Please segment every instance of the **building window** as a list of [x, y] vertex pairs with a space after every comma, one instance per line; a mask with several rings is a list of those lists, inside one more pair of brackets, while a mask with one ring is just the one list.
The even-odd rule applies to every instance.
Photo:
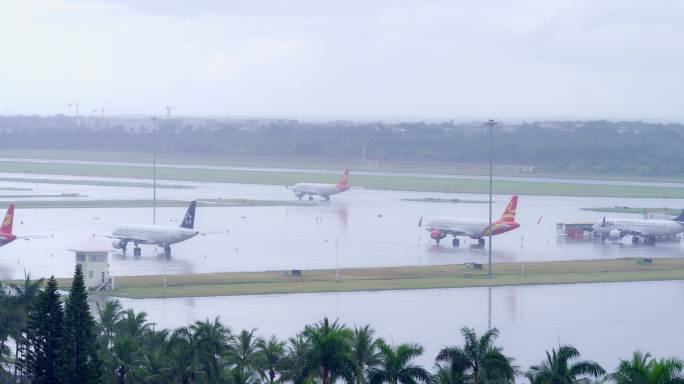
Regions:
[[80, 254], [80, 253], [76, 255], [77, 262], [85, 262], [86, 260], [86, 258], [85, 254]]
[[105, 272], [101, 272], [101, 282], [104, 283], [105, 279]]

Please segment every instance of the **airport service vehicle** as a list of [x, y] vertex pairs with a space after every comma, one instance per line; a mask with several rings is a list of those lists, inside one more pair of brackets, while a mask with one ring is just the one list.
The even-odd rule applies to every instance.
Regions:
[[114, 239], [112, 246], [117, 249], [121, 249], [125, 257], [128, 243], [134, 243], [134, 256], [141, 256], [140, 244], [156, 245], [163, 246], [165, 257], [171, 257], [171, 244], [178, 243], [189, 239], [199, 234], [199, 231], [194, 229], [194, 222], [196, 206], [196, 201], [192, 201], [189, 206], [179, 227], [159, 225], [129, 224], [125, 224], [118, 227], [113, 231], [111, 235], [105, 236]]
[[17, 239], [29, 240], [33, 239], [44, 238], [50, 237], [46, 235], [31, 235], [17, 236], [12, 233], [13, 227], [13, 221], [15, 206], [15, 204], [9, 204], [6, 214], [0, 226], [0, 247], [8, 244], [12, 242]]
[[[453, 236], [452, 244], [455, 248], [459, 246], [459, 237], [468, 237], [478, 240], [478, 246], [483, 247], [485, 242], [485, 237], [489, 236], [490, 230], [492, 235], [498, 235], [518, 228], [520, 225], [514, 221], [517, 207], [518, 196], [513, 196], [500, 219], [489, 224], [487, 219], [462, 217], [444, 217], [432, 219], [424, 227], [430, 234], [430, 236], [438, 245], [442, 239], [449, 235]], [[422, 226], [422, 216], [419, 221], [419, 226]]]
[[619, 218], [603, 218], [603, 220], [593, 225], [593, 229], [603, 237], [612, 240], [619, 240], [628, 235], [631, 236], [632, 243], [638, 243], [642, 238], [644, 242], [651, 244], [655, 244], [656, 238], [674, 236], [680, 233], [684, 232], [684, 209], [678, 216], [669, 220], [665, 219], [641, 219]]
[[348, 182], [349, 178], [349, 170], [346, 168], [340, 181], [336, 184], [312, 183], [298, 183], [293, 186], [288, 188], [292, 190], [297, 198], [301, 200], [304, 196], [309, 195], [308, 199], [312, 200], [315, 195], [320, 196], [329, 201], [331, 195], [339, 194], [351, 188]]

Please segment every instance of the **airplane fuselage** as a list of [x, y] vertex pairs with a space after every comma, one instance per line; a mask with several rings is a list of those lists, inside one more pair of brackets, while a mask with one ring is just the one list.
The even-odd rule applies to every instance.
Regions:
[[131, 224], [117, 227], [112, 233], [113, 236], [128, 239], [135, 239], [138, 244], [145, 244], [168, 245], [178, 243], [196, 236], [199, 232], [193, 229], [178, 227], [155, 225]]
[[633, 219], [617, 218], [612, 218], [593, 225], [593, 229], [597, 232], [604, 235], [608, 235], [613, 231], [618, 231], [622, 234], [627, 234], [646, 237], [653, 236], [671, 236], [684, 232], [684, 225], [672, 220]]
[[336, 184], [312, 183], [297, 183], [291, 188], [294, 193], [299, 197], [306, 195], [316, 195], [324, 197], [328, 197], [345, 191], [349, 189], [349, 187], [341, 187]]
[[[489, 225], [488, 220], [479, 218], [457, 217], [443, 217], [433, 219], [425, 225], [425, 229], [429, 232], [440, 231], [443, 235], [462, 236], [467, 236], [474, 239], [478, 239], [489, 235]], [[519, 227], [519, 223], [509, 222], [493, 221], [492, 226], [493, 230], [492, 235], [498, 235], [510, 231]]]

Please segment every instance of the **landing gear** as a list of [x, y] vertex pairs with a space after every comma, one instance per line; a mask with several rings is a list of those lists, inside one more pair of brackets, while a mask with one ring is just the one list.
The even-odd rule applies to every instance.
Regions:
[[479, 238], [478, 241], [478, 247], [483, 248], [484, 248], [485, 244], [485, 239], [483, 238]]
[[123, 242], [119, 245], [121, 245], [121, 248], [123, 256], [126, 257], [127, 245], [127, 243]]
[[330, 197], [328, 196], [323, 196], [326, 201], [329, 201], [330, 199]]
[[437, 245], [440, 245], [441, 238], [436, 238], [438, 239], [435, 239]]
[[313, 195], [309, 195], [308, 201], [309, 199], [309, 201], [313, 201]]
[[653, 245], [655, 245], [656, 241], [656, 240], [655, 236], [650, 236], [644, 239], [644, 244]]
[[640, 240], [639, 237], [635, 236], [632, 236], [631, 240], [632, 244], [638, 244]]
[[455, 248], [459, 247], [460, 243], [460, 240], [458, 238], [454, 238], [452, 241], [452, 246]]
[[141, 255], [141, 249], [140, 247], [136, 245], [133, 249], [134, 253], [134, 257], [140, 257]]
[[164, 248], [164, 255], [165, 259], [171, 257], [171, 249], [170, 245], [165, 245]]
[[303, 194], [296, 194], [296, 197], [300, 200], [302, 200]]

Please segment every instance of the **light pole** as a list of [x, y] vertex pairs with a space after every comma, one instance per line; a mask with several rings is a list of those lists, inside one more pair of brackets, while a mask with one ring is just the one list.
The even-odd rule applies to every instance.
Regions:
[[156, 148], [157, 136], [156, 121], [156, 117], [152, 117], [153, 125], [153, 225], [156, 224]]
[[491, 277], [492, 275], [492, 234], [493, 230], [492, 219], [492, 196], [493, 174], [493, 126], [498, 123], [491, 118], [487, 123], [489, 127], [489, 222], [488, 245], [488, 276]]

